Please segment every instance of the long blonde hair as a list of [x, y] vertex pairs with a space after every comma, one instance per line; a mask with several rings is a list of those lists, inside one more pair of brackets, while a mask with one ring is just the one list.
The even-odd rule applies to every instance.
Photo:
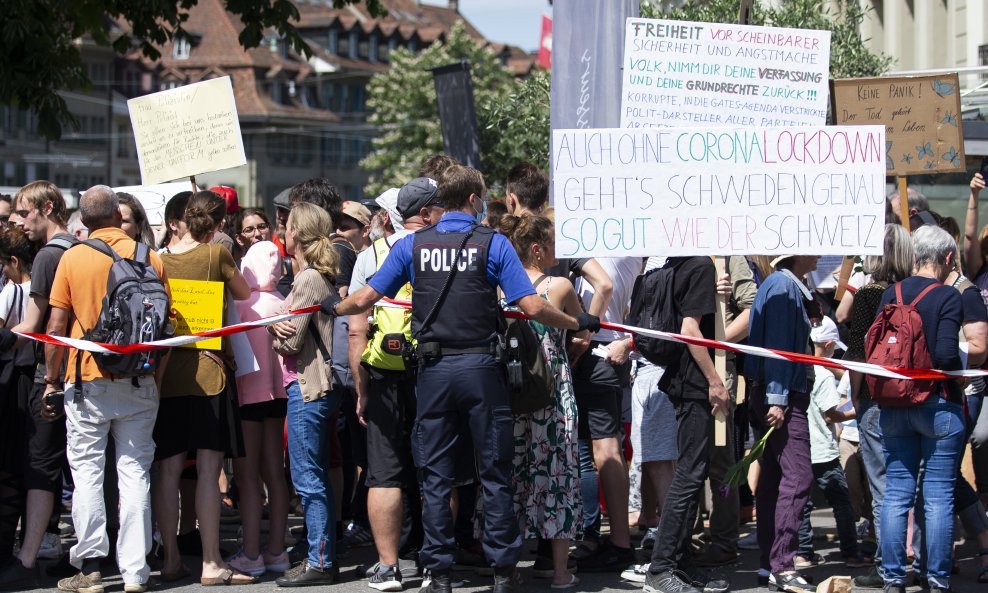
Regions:
[[323, 209], [311, 203], [299, 202], [294, 205], [290, 212], [286, 226], [295, 232], [297, 248], [301, 248], [303, 258], [306, 264], [320, 273], [326, 276], [335, 278], [338, 273], [338, 256], [329, 237], [333, 230], [330, 215]]

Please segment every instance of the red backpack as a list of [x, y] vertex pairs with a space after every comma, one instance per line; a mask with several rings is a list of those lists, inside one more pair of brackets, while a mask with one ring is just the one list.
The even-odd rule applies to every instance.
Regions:
[[[901, 282], [895, 285], [896, 300], [884, 306], [867, 332], [865, 339], [865, 361], [886, 367], [910, 369], [932, 369], [932, 360], [925, 337], [921, 317], [915, 307], [926, 295], [941, 284], [935, 283], [927, 287], [910, 304], [903, 304]], [[892, 407], [907, 407], [921, 404], [932, 394], [937, 380], [916, 380], [894, 379], [866, 374], [865, 380], [873, 400], [880, 405]]]

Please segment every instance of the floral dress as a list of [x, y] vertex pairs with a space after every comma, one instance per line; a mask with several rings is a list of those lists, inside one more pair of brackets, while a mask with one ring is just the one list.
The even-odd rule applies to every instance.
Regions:
[[[515, 415], [513, 428], [514, 446], [512, 481], [514, 492], [514, 509], [519, 520], [522, 536], [526, 538], [561, 539], [573, 539], [581, 537], [583, 523], [580, 490], [577, 432], [577, 410], [568, 358], [564, 347], [565, 331], [530, 321], [532, 327], [540, 339], [544, 355], [554, 369], [556, 377], [556, 397], [553, 405], [530, 414]], [[541, 297], [547, 300], [551, 276]]]

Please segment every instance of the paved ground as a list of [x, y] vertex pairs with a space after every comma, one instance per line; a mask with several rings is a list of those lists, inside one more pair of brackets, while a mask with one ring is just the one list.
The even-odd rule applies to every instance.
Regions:
[[[832, 516], [828, 510], [814, 511], [814, 524], [817, 534], [817, 551], [829, 560], [827, 564], [804, 572], [819, 582], [831, 575], [855, 575], [864, 573], [867, 569], [848, 569], [839, 561], [840, 555], [833, 540], [835, 535]], [[764, 593], [766, 589], [758, 587], [756, 581], [757, 551], [744, 551], [738, 564], [718, 569], [713, 572], [731, 583], [733, 591], [748, 593]], [[339, 593], [366, 593], [374, 591], [356, 575], [356, 566], [377, 560], [372, 548], [359, 548], [350, 551], [349, 556], [340, 562], [342, 581], [331, 589]], [[975, 542], [967, 542], [958, 547], [958, 557], [961, 573], [954, 577], [953, 589], [962, 593], [988, 589], [988, 585], [980, 585], [976, 581], [979, 562]], [[580, 574], [581, 582], [573, 592], [640, 591], [641, 585], [623, 581], [615, 574]], [[156, 590], [177, 593], [197, 593], [202, 591], [198, 581], [198, 569], [197, 558], [186, 558], [186, 564], [193, 569], [194, 576], [182, 582], [171, 584], [159, 584]], [[534, 558], [533, 553], [527, 550], [520, 565], [524, 586], [520, 593], [549, 592], [549, 581], [531, 578], [529, 568]], [[481, 577], [467, 570], [455, 574], [466, 581], [463, 587], [456, 590], [462, 593], [490, 592], [491, 577]], [[260, 584], [228, 588], [229, 593], [255, 593], [285, 591], [274, 584], [275, 575], [265, 575]], [[115, 570], [104, 569], [104, 582], [108, 592], [119, 592], [123, 589], [121, 581]], [[223, 530], [224, 547], [236, 547], [235, 527], [225, 526]], [[405, 590], [418, 593], [420, 579], [405, 579]], [[53, 590], [57, 579], [45, 577], [43, 584], [45, 588], [36, 591]], [[742, 535], [752, 528], [752, 524], [742, 529]], [[292, 518], [293, 525], [298, 522], [298, 518]], [[66, 537], [67, 544], [74, 540]], [[912, 587], [911, 592], [920, 590]]]

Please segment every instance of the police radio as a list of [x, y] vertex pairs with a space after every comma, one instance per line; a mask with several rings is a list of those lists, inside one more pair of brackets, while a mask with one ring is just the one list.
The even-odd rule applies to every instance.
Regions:
[[508, 343], [506, 368], [508, 384], [514, 390], [520, 390], [523, 385], [523, 369], [519, 351], [519, 342], [516, 337], [512, 337]]

